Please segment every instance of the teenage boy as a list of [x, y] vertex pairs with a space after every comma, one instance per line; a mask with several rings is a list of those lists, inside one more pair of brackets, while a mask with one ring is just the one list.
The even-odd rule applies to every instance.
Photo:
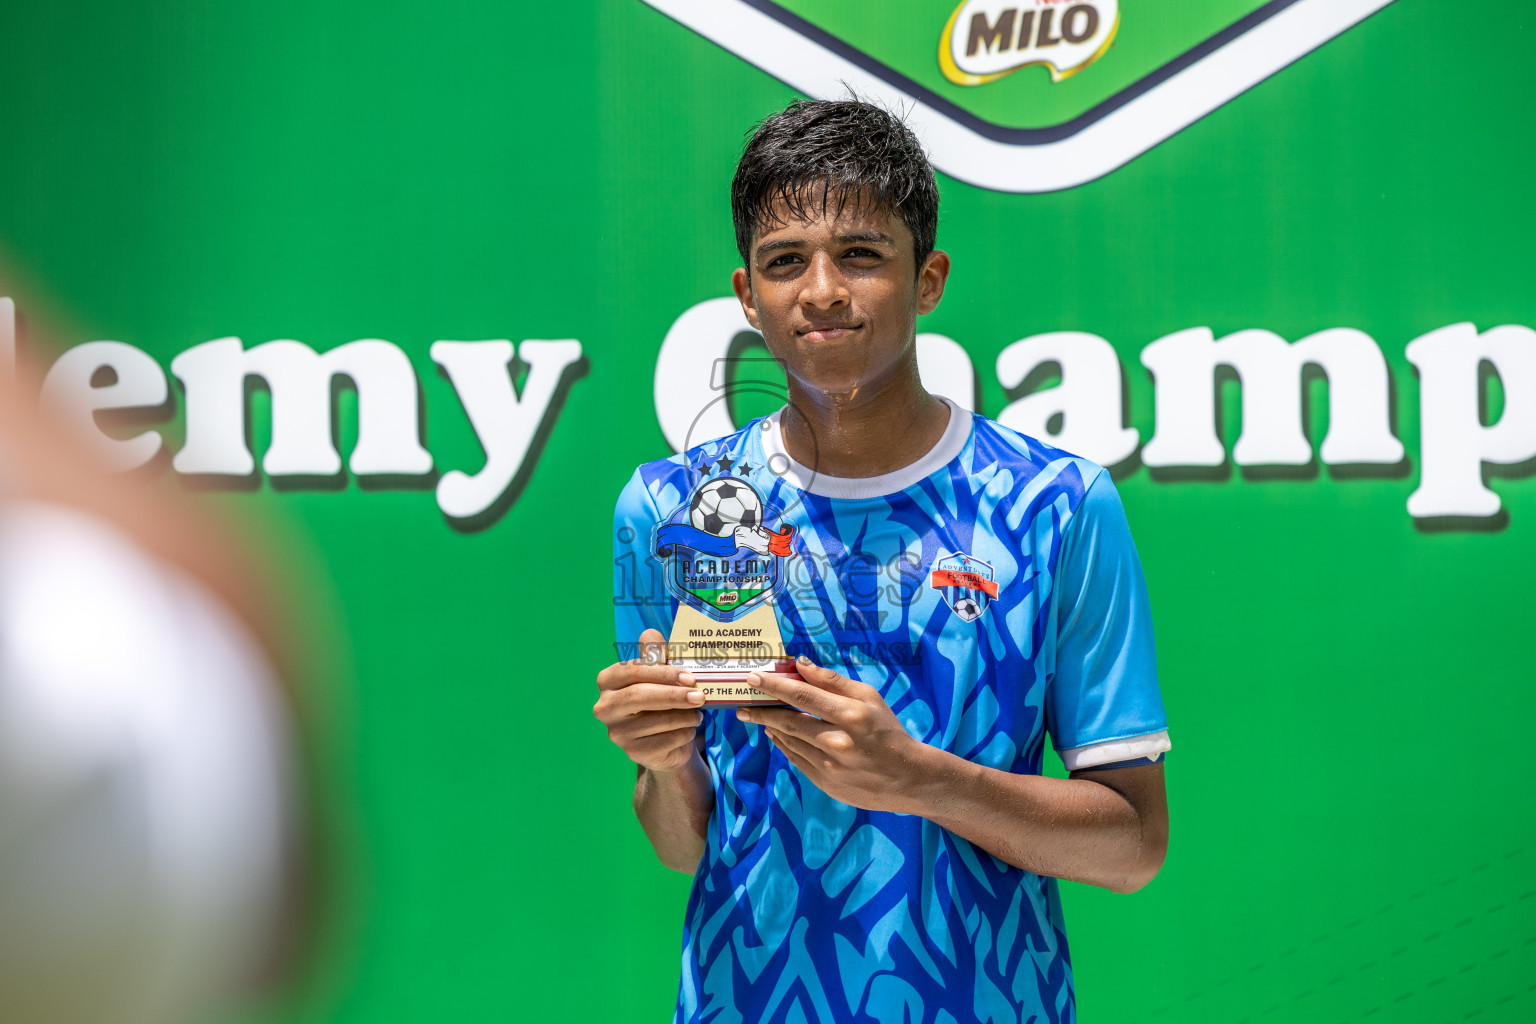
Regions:
[[[797, 102], [760, 124], [745, 148], [731, 188], [734, 225], [743, 263], [732, 282], [747, 318], [788, 373], [788, 405], [732, 434], [638, 469], [618, 500], [615, 553], [644, 561], [671, 553], [656, 531], [664, 521], [698, 530], [748, 558], [784, 558], [784, 582], [767, 597], [788, 648], [817, 653], [796, 663], [800, 679], [761, 672], [749, 682], [790, 707], [708, 708], [692, 674], [674, 665], [621, 662], [601, 671], [595, 715], [639, 768], [633, 808], [662, 862], [695, 877], [685, 921], [676, 1021], [1074, 1021], [1073, 987], [1056, 881], [1062, 877], [1129, 893], [1148, 883], [1163, 862], [1168, 828], [1161, 755], [1169, 748], [1143, 577], [1116, 491], [1102, 467], [1006, 429], [922, 388], [915, 353], [916, 318], [940, 302], [951, 263], [935, 246], [938, 197], [932, 170], [915, 136], [891, 114], [862, 102]], [[666, 599], [616, 604], [619, 641], [657, 644], [667, 637], [679, 602]], [[1071, 775], [1062, 780], [1040, 774], [1047, 732]]]

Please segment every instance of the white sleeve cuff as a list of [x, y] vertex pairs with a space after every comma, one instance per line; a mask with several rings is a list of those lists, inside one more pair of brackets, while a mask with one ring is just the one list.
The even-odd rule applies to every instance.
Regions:
[[1099, 765], [1152, 756], [1172, 749], [1167, 730], [1160, 732], [1088, 745], [1059, 751], [1059, 755], [1068, 772]]

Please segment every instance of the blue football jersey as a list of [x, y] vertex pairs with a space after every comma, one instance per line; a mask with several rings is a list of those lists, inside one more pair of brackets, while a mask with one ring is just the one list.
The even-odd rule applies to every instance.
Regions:
[[[777, 413], [680, 455], [640, 466], [619, 498], [615, 519], [616, 624], [620, 655], [628, 658], [645, 627], [668, 635], [680, 600], [727, 619], [752, 605], [771, 604], [787, 648], [876, 688], [912, 736], [971, 761], [1009, 772], [1039, 775], [1047, 733], [1070, 769], [1159, 756], [1168, 746], [1144, 582], [1119, 499], [1105, 469], [951, 405], [946, 434], [925, 458], [888, 476], [854, 479], [819, 476], [784, 450]], [[1072, 978], [1056, 880], [1014, 868], [924, 817], [858, 809], [824, 795], [731, 709], [705, 709], [702, 730], [716, 800], [685, 916], [677, 1022], [1008, 1022], [1075, 1021]], [[733, 565], [748, 575], [689, 575]]]

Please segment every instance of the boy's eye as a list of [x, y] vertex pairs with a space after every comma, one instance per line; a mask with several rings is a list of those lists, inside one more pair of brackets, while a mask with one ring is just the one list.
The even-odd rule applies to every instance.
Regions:
[[772, 259], [768, 265], [770, 268], [774, 267], [787, 266], [799, 261], [800, 257], [794, 254], [785, 254]]
[[879, 258], [880, 254], [873, 250], [861, 247], [857, 247], [849, 250], [845, 253], [845, 257], [862, 259], [869, 258]]

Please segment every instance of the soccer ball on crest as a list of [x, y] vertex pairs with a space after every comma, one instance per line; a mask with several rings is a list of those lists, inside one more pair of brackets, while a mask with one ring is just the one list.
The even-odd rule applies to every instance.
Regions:
[[689, 505], [689, 521], [692, 526], [709, 534], [722, 537], [732, 534], [737, 526], [758, 527], [762, 519], [762, 501], [750, 484], [733, 477], [720, 477], [705, 484], [695, 491]]
[[961, 597], [954, 601], [952, 608], [964, 621], [971, 622], [980, 617], [982, 610], [977, 601], [969, 597]]

